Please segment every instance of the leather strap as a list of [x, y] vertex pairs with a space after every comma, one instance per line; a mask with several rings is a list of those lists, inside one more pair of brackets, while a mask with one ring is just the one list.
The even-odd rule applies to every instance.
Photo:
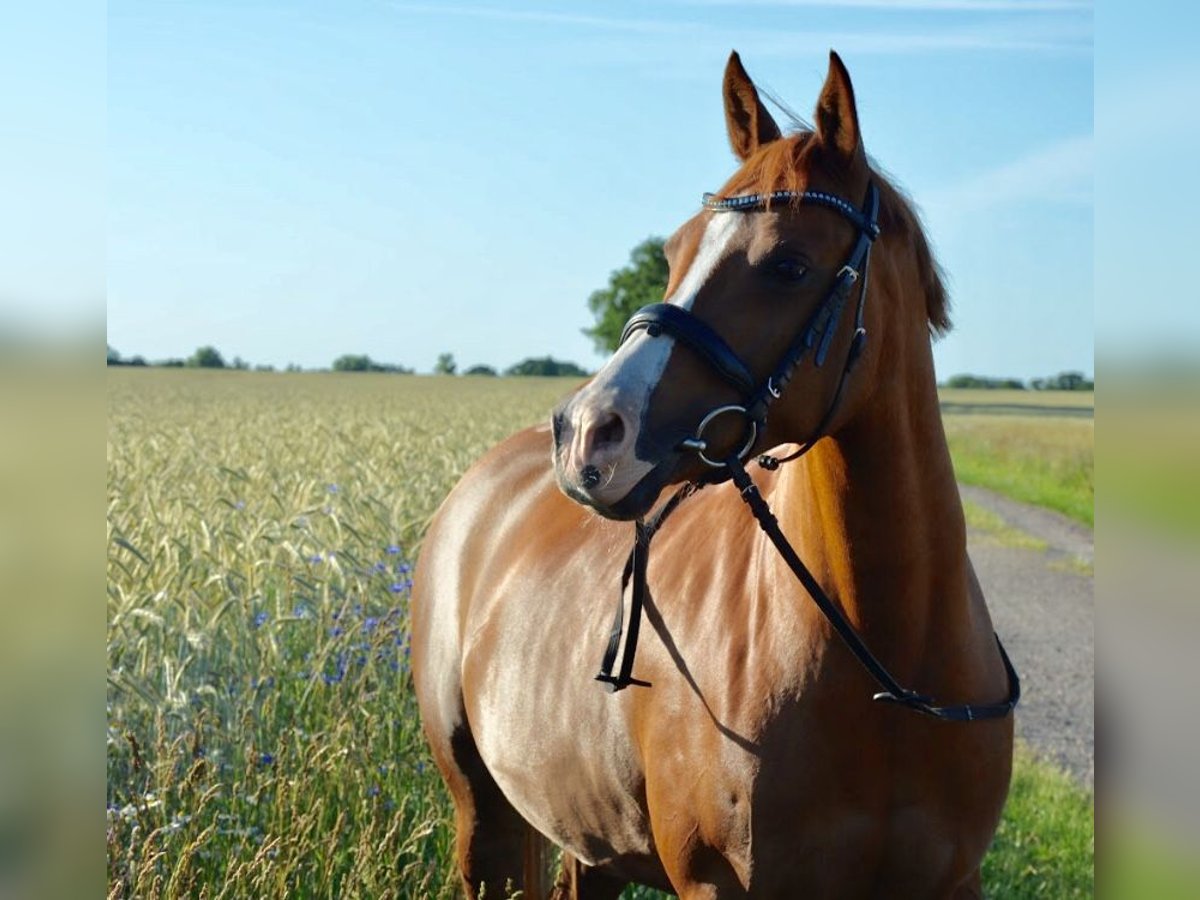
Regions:
[[647, 305], [634, 314], [624, 328], [621, 338], [621, 344], [634, 332], [645, 329], [652, 338], [665, 333], [675, 338], [701, 356], [729, 383], [744, 397], [754, 392], [756, 384], [755, 378], [747, 366], [718, 334], [700, 319], [681, 307], [666, 303]]
[[[631, 674], [636, 651], [641, 615], [648, 589], [647, 576], [650, 541], [666, 519], [682, 501], [700, 489], [702, 485], [688, 482], [678, 490], [647, 524], [640, 520], [635, 523], [635, 542], [625, 565], [621, 581], [621, 589], [617, 599], [614, 619], [609, 639], [596, 680], [603, 683], [607, 691], [615, 692], [631, 685], [650, 687], [650, 683], [633, 678]], [[621, 643], [624, 621], [624, 594], [632, 582], [632, 587], [628, 631], [619, 672], [613, 673]]]
[[1008, 683], [1008, 696], [1003, 702], [989, 704], [966, 704], [947, 706], [936, 704], [932, 698], [902, 687], [886, 668], [870, 651], [839, 608], [826, 593], [782, 533], [776, 518], [739, 460], [732, 456], [726, 464], [734, 484], [751, 510], [762, 529], [824, 616], [859, 662], [883, 689], [872, 696], [875, 701], [895, 703], [936, 718], [958, 721], [972, 721], [1005, 717], [1018, 704], [1021, 690], [1019, 677], [997, 635], [996, 641], [1006, 672]]

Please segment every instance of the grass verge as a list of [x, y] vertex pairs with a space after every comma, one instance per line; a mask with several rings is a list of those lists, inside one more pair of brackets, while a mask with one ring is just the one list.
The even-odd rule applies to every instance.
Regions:
[[1092, 897], [1094, 892], [1094, 796], [1079, 786], [1066, 774], [1035, 758], [1028, 749], [1018, 747], [1014, 763], [1013, 778], [1003, 818], [983, 866], [983, 877], [986, 897], [1006, 899]]
[[1094, 526], [1093, 420], [1079, 418], [996, 416], [981, 414], [944, 417], [944, 424], [957, 479], [962, 482], [991, 489], [1017, 500], [1056, 510], [1090, 527]]

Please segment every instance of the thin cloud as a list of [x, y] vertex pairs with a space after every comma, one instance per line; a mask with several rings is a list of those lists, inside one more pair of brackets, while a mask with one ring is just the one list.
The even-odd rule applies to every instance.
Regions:
[[1035, 150], [1017, 159], [977, 174], [961, 182], [921, 193], [922, 205], [931, 216], [938, 218], [952, 217], [957, 218], [1016, 203], [1034, 201], [1086, 204], [1092, 200], [1093, 136], [1089, 134], [1066, 138]]
[[538, 10], [516, 10], [491, 7], [393, 2], [388, 4], [390, 8], [402, 12], [482, 19], [496, 21], [523, 22], [535, 24], [578, 26], [598, 29], [653, 34], [677, 34], [704, 28], [694, 23], [641, 19], [622, 18]]
[[[620, 17], [540, 10], [517, 10], [486, 6], [393, 2], [388, 7], [402, 13], [557, 26], [631, 34], [687, 36], [691, 47], [708, 40], [724, 47], [735, 45], [755, 45], [756, 52], [789, 55], [836, 46], [850, 53], [896, 55], [949, 51], [1092, 52], [1090, 19], [1046, 25], [1035, 22], [1007, 22], [989, 27], [939, 28], [902, 32], [893, 30], [803, 31], [781, 31], [777, 29], [738, 29], [734, 31], [700, 22]], [[893, 7], [883, 0], [792, 0], [800, 5], [819, 6], [853, 5], [868, 9]], [[897, 0], [914, 8], [952, 8], [952, 4], [975, 6], [965, 0]], [[1022, 8], [1046, 5], [1010, 0], [980, 0], [984, 3], [1012, 3]], [[642, 48], [623, 47], [636, 60], [646, 61]], [[656, 46], [657, 64], [665, 63], [666, 48]]]

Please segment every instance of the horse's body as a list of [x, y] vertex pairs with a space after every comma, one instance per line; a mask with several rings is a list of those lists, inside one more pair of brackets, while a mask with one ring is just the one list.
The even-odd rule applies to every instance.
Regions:
[[[468, 891], [503, 897], [505, 883], [537, 892], [539, 833], [566, 849], [559, 894], [614, 897], [628, 880], [651, 884], [691, 897], [977, 896], [980, 864], [1004, 803], [1011, 759], [1011, 718], [969, 723], [943, 722], [870, 701], [875, 685], [830, 628], [727, 484], [708, 487], [682, 503], [655, 539], [649, 567], [650, 597], [634, 675], [652, 684], [609, 695], [593, 680], [630, 542], [631, 527], [598, 517], [557, 489], [571, 476], [571, 438], [544, 428], [521, 432], [486, 455], [451, 493], [428, 532], [417, 569], [413, 613], [413, 666], [426, 734], [455, 801], [459, 863]], [[795, 547], [862, 636], [901, 681], [947, 702], [1002, 698], [1006, 682], [985, 605], [967, 559], [963, 518], [940, 420], [927, 332], [927, 298], [901, 303], [900, 294], [929, 278], [924, 240], [914, 252], [896, 193], [886, 189], [882, 217], [893, 233], [872, 263], [872, 286], [886, 344], [861, 371], [871, 390], [854, 389], [826, 438], [798, 462], [754, 477]], [[585, 432], [597, 391], [615, 392], [602, 373], [563, 409]], [[803, 435], [792, 420], [816, 415], [798, 400], [778, 415], [764, 446]], [[607, 514], [630, 493], [602, 494], [621, 479], [618, 459], [587, 502]], [[659, 368], [663, 384], [695, 362], [673, 357]], [[705, 240], [684, 228], [682, 241], [703, 261]], [[683, 457], [661, 483], [687, 479], [692, 463]], [[631, 460], [634, 435], [607, 432]], [[585, 453], [605, 443], [590, 431]], [[688, 280], [672, 263], [672, 287]], [[623, 410], [630, 432], [640, 423]], [[640, 427], [658, 427], [645, 412]], [[690, 405], [680, 393], [671, 408]]]

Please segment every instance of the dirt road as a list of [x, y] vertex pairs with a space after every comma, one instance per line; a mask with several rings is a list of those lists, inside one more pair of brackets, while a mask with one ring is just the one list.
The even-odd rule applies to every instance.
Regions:
[[1094, 787], [1094, 614], [1092, 564], [1094, 552], [1092, 531], [1056, 513], [1019, 503], [980, 488], [959, 486], [964, 500], [1001, 517], [1007, 529], [968, 528], [969, 552], [982, 585], [996, 627], [1021, 676], [1023, 693], [1016, 720], [1018, 737], [1041, 756], [1063, 767], [1089, 788]]

